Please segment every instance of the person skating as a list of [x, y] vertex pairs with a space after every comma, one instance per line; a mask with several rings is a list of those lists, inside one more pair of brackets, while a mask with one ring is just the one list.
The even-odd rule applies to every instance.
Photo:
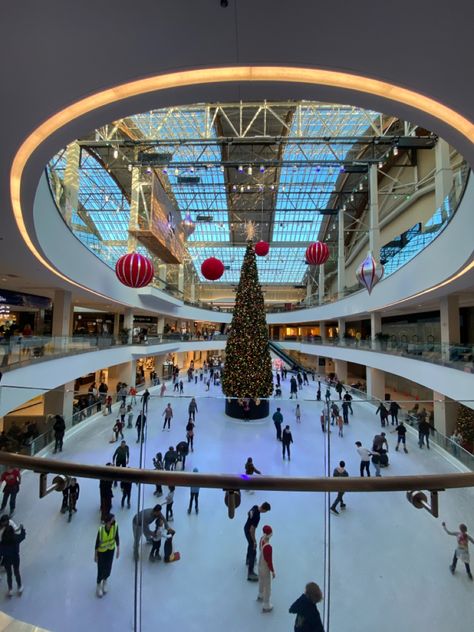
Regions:
[[338, 415], [336, 421], [336, 423], [338, 427], [338, 436], [342, 438], [343, 436], [343, 427], [344, 423], [343, 418], [341, 415]]
[[292, 399], [294, 395], [297, 400], [298, 398], [298, 385], [295, 377], [293, 375], [290, 380], [290, 399]]
[[127, 504], [127, 508], [130, 509], [131, 505], [131, 500], [132, 482], [125, 481], [121, 481], [120, 486], [122, 493], [121, 506], [123, 510], [126, 501]]
[[[198, 505], [200, 488], [196, 486], [191, 486], [190, 489], [190, 497], [189, 506], [187, 511], [188, 515], [191, 514], [193, 502], [194, 500], [195, 509], [195, 513], [198, 514], [199, 512], [199, 507]], [[196, 467], [192, 469], [195, 474], [196, 473], [200, 470]]]
[[198, 410], [197, 403], [194, 397], [193, 397], [190, 402], [188, 408], [189, 419], [195, 421], [195, 415]]
[[388, 412], [383, 402], [380, 402], [375, 414], [380, 414], [380, 419], [382, 428], [383, 426], [384, 428], [387, 423], [388, 425]]
[[122, 440], [119, 447], [115, 451], [113, 457], [113, 462], [115, 466], [120, 467], [127, 467], [129, 460], [129, 448], [125, 440]]
[[60, 415], [55, 415], [55, 421], [53, 425], [54, 434], [55, 438], [55, 442], [54, 453], [61, 452], [63, 447], [63, 443], [65, 431], [66, 428], [64, 418]]
[[71, 478], [70, 483], [62, 492], [63, 496], [61, 509], [61, 513], [65, 513], [68, 512], [68, 518], [70, 522], [73, 513], [77, 512], [77, 503], [80, 493], [80, 487], [78, 483], [76, 478]]
[[329, 403], [331, 398], [331, 393], [330, 388], [331, 387], [327, 386], [325, 394], [325, 399], [327, 403]]
[[395, 429], [390, 432], [396, 432], [397, 434], [397, 444], [395, 450], [398, 451], [400, 443], [404, 444], [403, 445], [403, 448], [405, 453], [409, 453], [408, 452], [406, 448], [406, 434], [407, 430], [403, 422], [402, 420]]
[[388, 411], [391, 418], [391, 424], [394, 425], [398, 425], [398, 412], [401, 408], [399, 404], [395, 401], [391, 401], [389, 407], [389, 411]]
[[283, 416], [281, 412], [281, 409], [278, 407], [276, 411], [273, 415], [272, 417], [276, 431], [276, 439], [281, 442], [281, 428], [283, 421]]
[[302, 390], [303, 383], [303, 379], [301, 374], [298, 370], [296, 377], [298, 386], [298, 390]]
[[179, 394], [180, 396], [184, 394], [184, 385], [183, 380], [180, 380], [179, 383]]
[[347, 403], [349, 407], [351, 415], [353, 415], [352, 403], [352, 399], [353, 399], [349, 392], [346, 389], [345, 395], [344, 393], [343, 401]]
[[175, 470], [176, 468], [177, 456], [178, 456], [176, 451], [173, 446], [169, 446], [169, 448], [164, 457], [164, 469], [167, 471]]
[[428, 450], [430, 449], [429, 440], [430, 432], [432, 428], [430, 424], [425, 418], [421, 418], [418, 424], [419, 448], [422, 449], [425, 441], [426, 441], [426, 446]]
[[[248, 458], [245, 464], [245, 472], [246, 476], [250, 477], [254, 474], [258, 474], [261, 475], [261, 471], [257, 469], [253, 462], [253, 461], [252, 457], [248, 457]], [[253, 494], [254, 492], [253, 490], [249, 490], [248, 489], [249, 493]]]
[[10, 516], [14, 514], [16, 506], [16, 498], [20, 488], [21, 480], [20, 469], [10, 466], [2, 474], [0, 478], [0, 483], [5, 483], [3, 491], [3, 497], [0, 511], [3, 511], [9, 500]]
[[371, 452], [367, 448], [363, 447], [361, 442], [357, 441], [355, 444], [359, 455], [361, 459], [360, 466], [360, 476], [363, 477], [364, 475], [364, 471], [366, 471], [368, 477], [370, 477], [370, 460]]
[[133, 426], [133, 415], [134, 417], [133, 409], [131, 404], [128, 404], [127, 407], [127, 428], [132, 428]]
[[268, 613], [274, 608], [270, 602], [271, 590], [271, 582], [276, 576], [272, 559], [272, 547], [269, 543], [273, 533], [272, 528], [268, 525], [263, 526], [263, 534], [260, 539], [259, 546], [258, 578], [259, 588], [257, 600], [262, 602], [262, 613]]
[[168, 403], [162, 414], [163, 417], [164, 415], [164, 422], [162, 430], [164, 431], [166, 427], [167, 424], [168, 426], [168, 430], [170, 430], [170, 426], [171, 420], [173, 417], [173, 410], [170, 403]]
[[342, 382], [338, 380], [336, 384], [335, 389], [339, 396], [339, 400], [342, 400], [342, 396], [343, 388], [344, 388]]
[[142, 535], [145, 535], [147, 541], [152, 542], [152, 531], [150, 527], [157, 519], [162, 520], [166, 528], [168, 528], [168, 524], [162, 513], [162, 506], [158, 504], [151, 508], [145, 509], [135, 515], [132, 521], [132, 526], [134, 541], [134, 545], [133, 552], [135, 561], [139, 560], [139, 546]]
[[290, 449], [290, 445], [293, 441], [291, 430], [289, 425], [286, 425], [283, 431], [281, 440], [282, 442], [282, 455], [285, 460], [285, 451], [288, 457], [288, 460], [291, 460]]
[[148, 406], [150, 395], [150, 394], [147, 388], [142, 395], [140, 400], [142, 404], [142, 411], [147, 412], [148, 412]]
[[305, 588], [305, 593], [300, 596], [289, 608], [289, 613], [297, 615], [294, 628], [294, 632], [324, 632], [324, 630], [319, 611], [316, 606], [323, 598], [321, 588], [315, 583], [310, 581]]
[[388, 453], [389, 449], [388, 442], [386, 438], [386, 434], [385, 432], [381, 432], [380, 434], [375, 435], [373, 439], [372, 450], [375, 451], [386, 450]]
[[301, 411], [300, 406], [298, 403], [295, 410], [295, 415], [296, 421], [297, 423], [301, 423]]
[[97, 576], [96, 595], [100, 598], [108, 592], [107, 581], [111, 573], [112, 566], [115, 552], [116, 558], [119, 559], [120, 548], [119, 533], [118, 526], [115, 521], [115, 515], [109, 514], [105, 517], [104, 524], [100, 526], [96, 538], [94, 559], [97, 564]]
[[190, 448], [193, 453], [194, 431], [194, 427], [195, 425], [193, 419], [190, 417], [188, 422], [186, 426], [186, 437], [188, 448], [188, 452]]
[[164, 521], [159, 517], [155, 522], [155, 529], [152, 533], [152, 547], [150, 551], [149, 558], [149, 562], [154, 562], [162, 559], [160, 554], [161, 542], [164, 535]]
[[120, 435], [121, 439], [125, 438], [124, 437], [123, 432], [123, 427], [124, 425], [121, 419], [117, 419], [113, 427], [114, 436], [112, 442], [117, 442]]
[[8, 590], [7, 597], [12, 597], [13, 593], [13, 589], [12, 574], [14, 574], [17, 586], [18, 595], [22, 595], [23, 587], [20, 572], [20, 544], [25, 538], [26, 533], [24, 527], [20, 524], [18, 532], [8, 523], [3, 532], [0, 543], [0, 555], [2, 559], [2, 564], [6, 570]]
[[[346, 505], [343, 500], [344, 494], [346, 492], [338, 492], [335, 500], [332, 504], [330, 508], [335, 514], [339, 513], [337, 510], [337, 506], [340, 505], [341, 509], [345, 509]], [[333, 477], [348, 477], [349, 475], [345, 467], [345, 462], [340, 460], [339, 466], [334, 469], [333, 473]]]
[[174, 519], [173, 511], [174, 497], [175, 487], [173, 486], [169, 486], [168, 489], [168, 493], [165, 500], [166, 506], [166, 521], [173, 521]]
[[442, 525], [446, 533], [451, 536], [455, 536], [457, 541], [457, 546], [455, 550], [452, 562], [449, 568], [453, 575], [455, 572], [458, 559], [464, 563], [469, 580], [473, 580], [473, 578], [470, 567], [469, 542], [474, 544], [474, 540], [468, 533], [466, 524], [459, 524], [459, 531], [449, 531], [446, 526], [446, 522], [442, 522]]
[[[100, 496], [100, 502], [101, 520], [103, 523], [105, 519], [111, 512], [113, 493], [112, 489], [113, 483], [111, 480], [100, 480], [99, 484]], [[113, 466], [110, 462], [105, 465], [109, 466]]]
[[381, 473], [380, 469], [381, 465], [381, 452], [377, 450], [372, 450], [371, 453], [371, 457], [372, 463], [374, 466], [376, 472], [375, 476], [377, 477], [381, 477]]
[[143, 442], [144, 440], [145, 429], [147, 417], [146, 416], [143, 412], [140, 412], [138, 416], [136, 421], [135, 426], [137, 430], [137, 439], [136, 443]]
[[341, 407], [342, 409], [343, 423], [347, 425], [348, 423], [349, 425], [349, 418], [350, 402], [343, 400]]
[[254, 569], [257, 545], [256, 538], [256, 532], [260, 519], [261, 514], [270, 511], [271, 507], [268, 502], [264, 502], [261, 506], [255, 505], [249, 510], [247, 520], [244, 526], [244, 532], [247, 542], [246, 563], [248, 567], [247, 578], [248, 581], [258, 581], [258, 576], [255, 574]]
[[309, 386], [309, 382], [307, 374], [306, 370], [305, 372], [304, 370], [302, 374], [303, 380], [303, 384]]
[[[155, 470], [161, 471], [164, 470], [164, 466], [162, 454], [161, 452], [157, 452], [156, 456], [153, 459], [153, 463]], [[162, 487], [159, 483], [155, 486], [155, 490], [154, 495], [159, 496], [161, 496], [163, 492]]]

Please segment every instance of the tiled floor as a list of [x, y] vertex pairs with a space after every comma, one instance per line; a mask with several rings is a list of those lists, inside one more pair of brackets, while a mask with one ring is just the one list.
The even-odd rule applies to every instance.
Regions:
[[[307, 581], [322, 582], [324, 545], [323, 494], [244, 492], [234, 520], [228, 520], [221, 490], [200, 490], [200, 515], [187, 515], [189, 489], [176, 489], [174, 509], [175, 546], [183, 559], [171, 565], [148, 563], [146, 544], [139, 575], [142, 585], [142, 631], [151, 632], [165, 627], [187, 632], [254, 632], [287, 632], [293, 629], [294, 617], [287, 612], [291, 603], [301, 594]], [[346, 495], [347, 511], [331, 518], [331, 580], [330, 593], [331, 631], [356, 632], [415, 630], [419, 632], [473, 632], [474, 588], [461, 567], [453, 578], [448, 569], [455, 542], [442, 532], [441, 519], [446, 520], [451, 529], [464, 520], [474, 533], [474, 492], [461, 490], [440, 493], [441, 518], [437, 520], [409, 505], [404, 493], [356, 494]], [[109, 594], [102, 599], [95, 598], [94, 544], [99, 515], [98, 481], [82, 480], [77, 513], [69, 525], [59, 511], [60, 493], [39, 500], [37, 475], [28, 472], [24, 477], [15, 519], [24, 523], [28, 535], [21, 548], [21, 566], [25, 589], [22, 598], [0, 598], [0, 609], [17, 618], [37, 624], [55, 632], [118, 631], [133, 629], [134, 574], [131, 521], [135, 510], [120, 510], [118, 492], [114, 504], [122, 542], [120, 559], [114, 562]], [[296, 424], [294, 416], [295, 402], [282, 400], [271, 406], [272, 414], [278, 404], [294, 435], [291, 462], [283, 461], [271, 419], [244, 424], [224, 417], [224, 401], [216, 389], [206, 393], [200, 385], [185, 385], [185, 394], [199, 396], [194, 454], [189, 455], [186, 470], [197, 466], [201, 472], [241, 473], [247, 456], [252, 456], [257, 467], [266, 475], [323, 476], [323, 438], [318, 421], [322, 403], [316, 402], [314, 382], [301, 392], [302, 423]], [[272, 526], [276, 576], [272, 591], [273, 613], [262, 615], [255, 585], [246, 581], [244, 525], [247, 509], [268, 499], [273, 510], [261, 518], [260, 528], [267, 523]], [[150, 407], [146, 464], [151, 467], [153, 454], [184, 438], [189, 398], [153, 397]], [[83, 423], [67, 441], [60, 459], [102, 464], [109, 460], [116, 446], [108, 443], [114, 418], [100, 416]], [[373, 407], [357, 402], [343, 439], [332, 433], [332, 462], [344, 459], [352, 476], [359, 472], [354, 443], [358, 438], [367, 446], [380, 427]], [[382, 475], [457, 471], [455, 465], [435, 449], [419, 451], [414, 436], [409, 436], [409, 454], [390, 452], [390, 466]], [[170, 432], [162, 432], [162, 411], [169, 400], [176, 411]], [[131, 465], [137, 465], [138, 453], [135, 430], [125, 431], [131, 450]], [[146, 507], [155, 505], [152, 487], [145, 487]], [[136, 504], [137, 488], [133, 488], [132, 502]]]

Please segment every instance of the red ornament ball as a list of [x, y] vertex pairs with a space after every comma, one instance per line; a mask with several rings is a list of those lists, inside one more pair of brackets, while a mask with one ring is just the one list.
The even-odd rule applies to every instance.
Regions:
[[115, 269], [116, 275], [120, 282], [128, 287], [139, 288], [146, 286], [151, 282], [154, 276], [154, 268], [152, 262], [146, 257], [137, 253], [129, 253], [119, 258], [116, 264]]
[[328, 260], [329, 256], [329, 249], [326, 243], [320, 242], [315, 242], [308, 247], [305, 254], [305, 258], [308, 265], [322, 265]]
[[269, 250], [269, 243], [265, 241], [261, 240], [255, 244], [255, 253], [259, 256], [265, 256], [268, 254]]
[[214, 281], [219, 279], [223, 275], [224, 271], [224, 264], [218, 258], [211, 257], [205, 260], [204, 260], [201, 266], [201, 271], [204, 277], [208, 280]]

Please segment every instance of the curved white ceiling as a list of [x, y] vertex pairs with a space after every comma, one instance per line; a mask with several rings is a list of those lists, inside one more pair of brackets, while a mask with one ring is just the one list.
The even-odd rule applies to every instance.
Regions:
[[[8, 175], [16, 150], [35, 127], [64, 107], [95, 92], [130, 81], [162, 73], [195, 68], [238, 65], [298, 66], [347, 72], [397, 84], [443, 103], [468, 119], [474, 120], [472, 85], [465, 73], [473, 58], [471, 25], [474, 21], [474, 2], [462, 0], [456, 3], [456, 14], [445, 1], [396, 2], [396, 6], [361, 2], [341, 7], [339, 3], [319, 3], [297, 0], [290, 4], [277, 0], [229, 0], [229, 8], [222, 9], [218, 0], [143, 1], [133, 6], [123, 0], [84, 1], [77, 3], [49, 0], [47, 4], [28, 0], [10, 5], [3, 15], [0, 31], [3, 129], [0, 159], [0, 198], [3, 214], [0, 235], [4, 241], [0, 256], [1, 270], [31, 277], [37, 283], [62, 284], [35, 261], [18, 238], [8, 197]], [[79, 135], [104, 123], [135, 111], [185, 102], [273, 98], [306, 98], [350, 103], [390, 113], [429, 127], [451, 142], [474, 164], [473, 144], [448, 126], [409, 107], [376, 96], [324, 86], [260, 82], [189, 86], [156, 94], [151, 93], [105, 107], [58, 131], [36, 151], [26, 170], [22, 194], [25, 206], [31, 206], [41, 170], [54, 151]]]

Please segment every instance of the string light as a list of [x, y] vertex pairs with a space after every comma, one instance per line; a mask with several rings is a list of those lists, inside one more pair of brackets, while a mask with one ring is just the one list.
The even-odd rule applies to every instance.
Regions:
[[265, 172], [265, 168], [264, 165], [260, 165], [260, 168], [259, 169], [260, 173], [264, 173]]
[[398, 156], [399, 150], [398, 152], [398, 147], [396, 146], [394, 146], [393, 150], [393, 154], [394, 156]]
[[116, 159], [118, 158], [119, 153], [117, 148], [115, 148], [113, 152], [113, 158]]
[[251, 176], [253, 172], [252, 166], [248, 166], [247, 169], [247, 175]]
[[132, 170], [132, 165], [130, 162], [127, 167], [128, 171], [131, 172]]
[[243, 173], [244, 169], [245, 168], [241, 165], [238, 166], [238, 171], [239, 173]]

